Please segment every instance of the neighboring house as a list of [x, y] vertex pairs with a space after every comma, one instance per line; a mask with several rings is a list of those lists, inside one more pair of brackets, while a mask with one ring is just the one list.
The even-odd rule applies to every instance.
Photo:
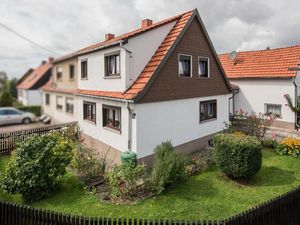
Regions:
[[278, 117], [274, 122], [274, 126], [291, 129], [294, 129], [297, 121], [296, 114], [290, 109], [284, 96], [286, 94], [290, 95], [294, 103], [297, 104], [297, 93], [300, 86], [299, 77], [294, 69], [299, 66], [300, 60], [300, 45], [282, 48], [261, 50], [257, 51], [234, 52], [227, 54], [220, 54], [219, 58], [231, 84], [235, 85], [236, 93], [234, 97], [234, 111], [238, 111], [241, 109], [249, 113], [254, 112], [268, 114], [272, 114]]
[[75, 97], [74, 92], [77, 88], [77, 81], [78, 77], [77, 72], [77, 55], [76, 57], [70, 58], [63, 60], [54, 60], [52, 70], [52, 74], [51, 78], [47, 84], [42, 87], [43, 95], [43, 114], [50, 116], [52, 123], [60, 123], [77, 121], [77, 106]]
[[229, 121], [229, 101], [232, 96], [232, 91], [204, 26], [196, 9], [189, 12], [155, 23], [147, 19], [142, 21], [141, 27], [134, 31], [116, 37], [112, 34], [107, 34], [103, 42], [96, 44], [59, 59], [56, 61], [66, 60], [78, 55], [78, 64], [77, 117], [79, 125], [84, 135], [86, 144], [102, 153], [109, 151], [108, 157], [119, 160], [121, 152], [129, 150], [136, 152], [140, 161], [148, 162], [152, 160], [153, 149], [163, 141], [170, 140], [179, 152], [191, 153], [207, 146], [214, 133], [224, 130], [224, 123]]
[[53, 59], [54, 58], [49, 58], [48, 61], [42, 61], [41, 65], [34, 69], [30, 69], [22, 76], [18, 82], [17, 86], [18, 94], [18, 101], [20, 101], [23, 105], [27, 106], [34, 105], [42, 105], [42, 94], [40, 90], [40, 88], [48, 82], [50, 78], [51, 74], [51, 70]]

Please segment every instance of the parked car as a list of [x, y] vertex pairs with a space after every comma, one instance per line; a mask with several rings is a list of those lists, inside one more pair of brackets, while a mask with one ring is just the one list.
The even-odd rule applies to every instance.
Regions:
[[18, 124], [22, 123], [24, 124], [28, 124], [34, 121], [35, 121], [35, 116], [33, 113], [27, 112], [22, 111], [11, 107], [0, 107], [0, 125], [13, 124]]

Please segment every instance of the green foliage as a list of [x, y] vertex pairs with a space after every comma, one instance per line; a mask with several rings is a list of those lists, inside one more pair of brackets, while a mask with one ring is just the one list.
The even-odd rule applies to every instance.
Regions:
[[30, 112], [36, 115], [36, 116], [40, 116], [41, 114], [41, 106], [20, 106], [16, 108], [22, 111], [29, 112]]
[[111, 194], [112, 198], [115, 198], [130, 199], [135, 196], [137, 196], [140, 191], [144, 191], [147, 189], [148, 185], [148, 181], [146, 172], [145, 167], [144, 165], [140, 165], [136, 166], [134, 164], [130, 163], [122, 163], [122, 164], [114, 166], [111, 172], [109, 172], [108, 177], [109, 182], [111, 189]]
[[96, 179], [100, 176], [104, 176], [106, 169], [106, 158], [96, 159], [93, 154], [92, 150], [84, 148], [81, 144], [78, 144], [75, 149], [74, 147], [73, 154], [73, 158], [71, 164], [73, 168], [77, 169], [79, 175], [83, 177], [85, 185], [89, 185], [90, 184]]
[[187, 180], [186, 162], [185, 158], [175, 153], [174, 148], [170, 141], [166, 141], [159, 145], [154, 149], [154, 161], [152, 173], [151, 175], [153, 190], [158, 194], [164, 191], [167, 186], [175, 184]]
[[50, 195], [54, 192], [57, 185], [66, 173], [66, 168], [69, 164], [71, 160], [73, 143], [58, 132], [54, 132], [49, 134], [41, 136], [35, 136], [30, 138], [25, 142], [18, 143], [8, 167], [1, 181], [1, 188], [7, 193], [17, 194], [17, 193], [21, 194], [25, 202], [31, 202]]
[[262, 147], [260, 141], [255, 137], [246, 135], [224, 134], [217, 134], [214, 138], [214, 159], [218, 168], [222, 171], [227, 175], [233, 178], [237, 178], [248, 179], [260, 170], [262, 162]]
[[10, 92], [13, 97], [13, 98], [17, 98], [17, 80], [15, 77], [14, 79], [8, 80], [6, 84], [6, 89], [9, 93]]
[[9, 107], [13, 105], [13, 101], [14, 101], [13, 97], [10, 92], [5, 90], [6, 91], [3, 91], [0, 95], [0, 107]]
[[267, 138], [269, 139], [263, 139], [261, 142], [262, 146], [266, 148], [276, 149], [274, 148], [276, 148], [278, 144], [276, 140], [271, 139]]
[[283, 139], [280, 144], [277, 145], [275, 149], [275, 152], [280, 155], [290, 155], [296, 158], [300, 158], [300, 140], [292, 137], [287, 137]]

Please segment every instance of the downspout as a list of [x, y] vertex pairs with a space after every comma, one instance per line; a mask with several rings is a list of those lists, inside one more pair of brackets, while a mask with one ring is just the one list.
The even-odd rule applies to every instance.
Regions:
[[128, 112], [128, 151], [132, 151], [132, 113], [133, 111], [131, 107], [130, 109], [129, 101], [126, 101], [126, 105]]
[[132, 86], [131, 85], [132, 80], [131, 79], [130, 77], [132, 69], [131, 66], [132, 68], [132, 61], [133, 57], [132, 56], [132, 52], [125, 47], [124, 46], [123, 44], [125, 43], [125, 44], [129, 41], [127, 40], [123, 40], [121, 41], [120, 42], [120, 47], [126, 51], [128, 54], [129, 52], [129, 70], [128, 77], [129, 83], [128, 87]]

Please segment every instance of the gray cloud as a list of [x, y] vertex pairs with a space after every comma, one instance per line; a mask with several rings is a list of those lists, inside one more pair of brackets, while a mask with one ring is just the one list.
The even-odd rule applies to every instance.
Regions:
[[[32, 0], [0, 0], [0, 21], [27, 37], [44, 46], [62, 55], [86, 46], [103, 40], [104, 34], [109, 32], [117, 34], [121, 34], [140, 26], [140, 20], [144, 18], [150, 18], [156, 21], [194, 8], [198, 9], [215, 47], [218, 52], [226, 52], [235, 50], [265, 49], [268, 45], [272, 48], [300, 43], [299, 27], [300, 15], [298, 11], [300, 7], [300, 1], [292, 0], [262, 0], [258, 1], [250, 0], [168, 0], [133, 0], [129, 1], [119, 0], [75, 0], [71, 1], [59, 0], [46, 1]], [[4, 70], [11, 76], [20, 77], [30, 67], [34, 67], [51, 54], [21, 39], [15, 35], [0, 27], [0, 70]]]

